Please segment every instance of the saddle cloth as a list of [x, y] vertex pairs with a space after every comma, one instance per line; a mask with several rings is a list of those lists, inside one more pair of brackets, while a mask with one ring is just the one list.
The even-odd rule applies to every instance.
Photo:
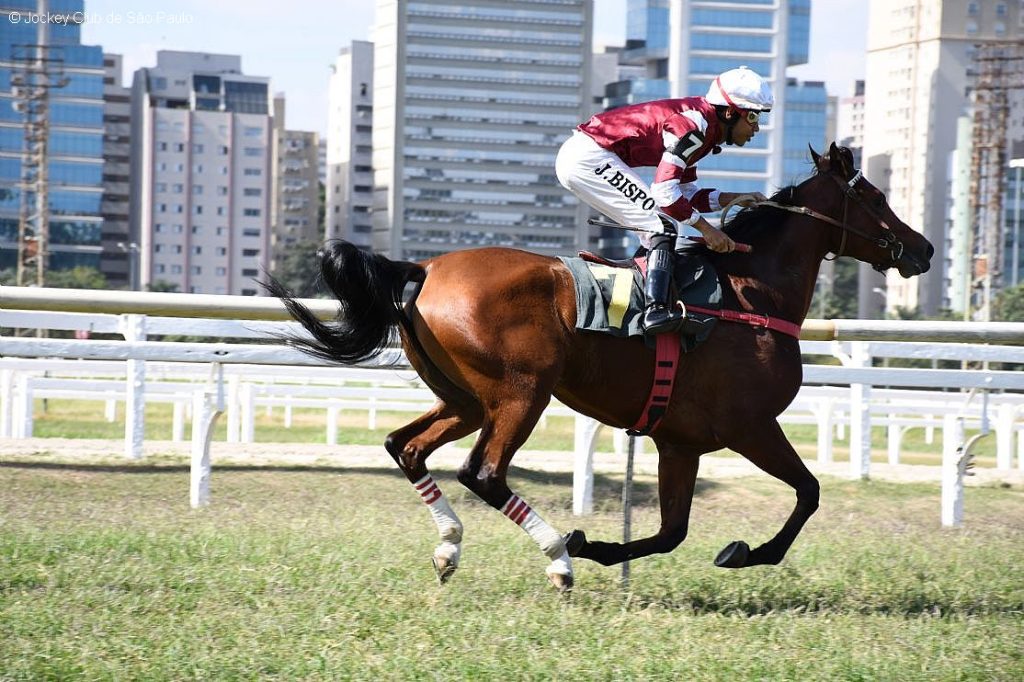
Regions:
[[[635, 267], [618, 267], [586, 261], [581, 258], [560, 257], [574, 279], [577, 308], [576, 329], [612, 334], [618, 337], [643, 336], [641, 320], [645, 302], [642, 276]], [[714, 269], [699, 256], [683, 256], [686, 262], [677, 264], [675, 282], [678, 299], [687, 304], [717, 310], [721, 309], [721, 289]], [[690, 312], [691, 317], [704, 321], [713, 320], [697, 338], [681, 336], [682, 350], [687, 353], [707, 337], [712, 329], [716, 318]], [[648, 345], [654, 346], [653, 339], [648, 339]]]

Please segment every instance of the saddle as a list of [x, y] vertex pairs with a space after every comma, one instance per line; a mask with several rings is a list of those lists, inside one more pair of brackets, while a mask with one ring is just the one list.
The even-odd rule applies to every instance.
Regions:
[[[681, 335], [681, 347], [683, 352], [691, 352], [710, 335], [717, 321], [717, 317], [690, 309], [691, 306], [704, 310], [721, 311], [721, 289], [715, 269], [701, 251], [675, 251], [672, 299], [681, 301], [687, 309], [687, 318], [700, 323], [702, 330], [695, 335]], [[633, 270], [638, 290], [643, 291], [643, 281], [646, 275], [646, 250], [642, 247], [629, 259], [610, 259], [588, 251], [579, 251], [579, 257], [585, 262], [598, 264], [607, 267]], [[648, 339], [649, 346], [654, 344], [653, 340]]]

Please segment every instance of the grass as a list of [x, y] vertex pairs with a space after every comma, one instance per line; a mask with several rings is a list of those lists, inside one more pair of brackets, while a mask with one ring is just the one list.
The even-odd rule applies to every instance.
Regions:
[[[97, 401], [65, 400], [36, 400], [34, 434], [39, 437], [118, 439], [124, 435], [124, 417], [122, 409], [112, 423], [103, 418], [103, 404]], [[326, 414], [323, 410], [296, 408], [293, 412], [292, 427], [284, 427], [284, 409], [277, 409], [270, 415], [261, 409], [256, 412], [255, 442], [310, 443], [325, 443]], [[367, 412], [345, 411], [339, 414], [338, 443], [361, 445], [381, 445], [389, 432], [410, 421], [415, 415], [410, 413], [380, 412], [377, 417], [377, 429], [367, 429]], [[525, 445], [525, 449], [570, 451], [573, 447], [574, 419], [569, 417], [552, 417], [540, 423]], [[933, 443], [926, 443], [924, 428], [910, 429], [904, 436], [901, 451], [901, 463], [940, 465], [942, 448], [941, 430], [937, 429]], [[169, 440], [172, 435], [172, 410], [170, 404], [149, 404], [146, 408], [146, 440]], [[816, 457], [816, 427], [809, 425], [784, 425], [784, 430], [804, 457]], [[995, 467], [995, 437], [991, 436], [981, 440], [975, 450], [977, 467]], [[879, 462], [888, 462], [886, 429], [876, 426], [872, 431], [872, 460]], [[605, 452], [613, 449], [611, 429], [603, 429], [598, 439], [598, 449]], [[834, 443], [834, 456], [837, 462], [848, 458], [848, 440]], [[215, 433], [215, 441], [226, 439], [226, 417], [220, 417]], [[475, 437], [471, 435], [458, 443], [464, 447], [470, 447]]]
[[[421, 502], [397, 472], [311, 467], [221, 467], [214, 471], [214, 505], [196, 512], [187, 508], [188, 472], [183, 460], [104, 466], [21, 457], [0, 465], [0, 679], [291, 679], [876, 680], [1012, 680], [1024, 678], [1024, 584], [1018, 576], [1024, 557], [1024, 490], [970, 487], [966, 492], [967, 528], [954, 531], [938, 527], [938, 486], [823, 480], [822, 506], [781, 566], [728, 571], [712, 567], [715, 552], [734, 538], [761, 543], [781, 526], [794, 500], [782, 484], [763, 478], [701, 482], [694, 504], [690, 537], [676, 552], [633, 562], [630, 590], [619, 585], [619, 569], [577, 561], [577, 587], [570, 599], [558, 598], [542, 576], [546, 561], [521, 530], [465, 492], [448, 471], [434, 473], [467, 526], [462, 566], [449, 585], [438, 587], [428, 560], [437, 537]], [[571, 476], [516, 470], [512, 487], [558, 528], [583, 527], [594, 540], [620, 537], [619, 480], [597, 476], [597, 515], [580, 519], [571, 516]], [[641, 476], [635, 490], [634, 536], [649, 533], [657, 526], [655, 481]]]

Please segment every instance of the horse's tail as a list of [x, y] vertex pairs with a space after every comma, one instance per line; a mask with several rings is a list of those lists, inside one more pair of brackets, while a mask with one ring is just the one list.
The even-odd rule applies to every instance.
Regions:
[[311, 334], [312, 339], [294, 336], [288, 338], [289, 343], [309, 355], [341, 364], [352, 365], [377, 357], [396, 340], [398, 325], [410, 326], [402, 308], [402, 293], [409, 282], [423, 283], [426, 275], [424, 268], [416, 263], [390, 260], [380, 255], [366, 253], [350, 243], [342, 240], [330, 240], [318, 253], [320, 260], [320, 277], [341, 304], [336, 321], [328, 323], [320, 320], [308, 307], [297, 301], [281, 283], [271, 277], [263, 284], [269, 292], [282, 300], [289, 312]]

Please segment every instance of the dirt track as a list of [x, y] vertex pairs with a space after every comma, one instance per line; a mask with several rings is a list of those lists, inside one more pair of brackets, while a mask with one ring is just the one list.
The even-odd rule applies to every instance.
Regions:
[[[392, 468], [394, 464], [381, 446], [300, 444], [292, 443], [234, 443], [214, 442], [211, 450], [213, 464], [281, 464]], [[110, 463], [123, 461], [124, 443], [119, 440], [52, 439], [33, 438], [18, 440], [8, 439], [0, 441], [0, 461], [36, 457], [50, 461], [81, 461]], [[895, 465], [872, 463], [871, 479], [904, 482], [941, 482], [941, 467], [922, 465]], [[700, 476], [707, 479], [764, 475], [750, 463], [738, 457], [706, 455], [701, 460]], [[573, 453], [523, 450], [516, 456], [515, 465], [535, 470], [568, 472], [573, 468]], [[190, 450], [189, 442], [152, 441], [145, 443], [145, 459], [160, 463], [187, 460]], [[987, 468], [975, 468], [975, 475], [966, 478], [966, 485], [1000, 485], [1024, 486], [1024, 471], [1017, 469], [1001, 472]], [[447, 446], [431, 456], [431, 468], [455, 470], [466, 457], [467, 449]], [[624, 469], [624, 456], [608, 452], [597, 452], [594, 458], [594, 470], [601, 473], [621, 473]], [[825, 464], [804, 460], [810, 470], [816, 474], [848, 478], [848, 464], [844, 462]], [[657, 469], [654, 452], [640, 452], [636, 458], [635, 471], [641, 475], [656, 475]]]

